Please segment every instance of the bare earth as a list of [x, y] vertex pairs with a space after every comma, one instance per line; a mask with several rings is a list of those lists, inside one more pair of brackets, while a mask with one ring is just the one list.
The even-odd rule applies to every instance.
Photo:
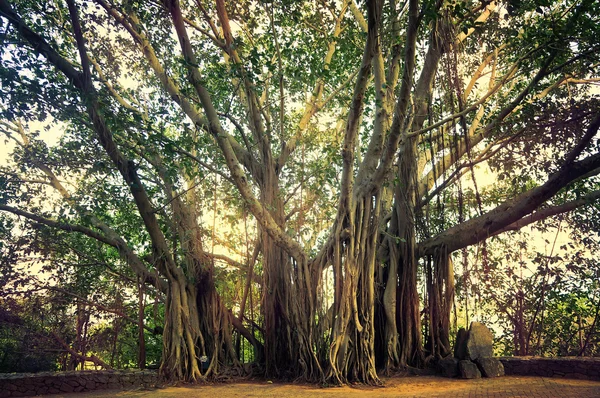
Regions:
[[600, 397], [600, 381], [575, 380], [537, 377], [508, 376], [494, 379], [463, 380], [443, 378], [432, 376], [418, 376], [384, 379], [385, 387], [348, 386], [344, 387], [322, 388], [312, 385], [281, 383], [276, 382], [272, 384], [264, 381], [256, 382], [237, 382], [231, 383], [190, 385], [150, 390], [116, 391], [102, 391], [85, 393], [45, 396], [49, 398], [93, 398], [120, 397], [167, 398], [184, 397], [195, 398], [258, 397], [262, 398], [277, 397], [285, 398], [318, 396], [335, 398], [404, 397], [520, 397], [541, 397], [550, 398], [557, 397], [596, 398]]

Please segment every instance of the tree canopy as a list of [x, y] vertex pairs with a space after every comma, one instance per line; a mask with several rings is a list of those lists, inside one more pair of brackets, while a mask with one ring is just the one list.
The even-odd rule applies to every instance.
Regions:
[[[600, 5], [595, 0], [553, 1], [352, 1], [156, 1], [106, 0], [72, 1], [0, 0], [1, 80], [0, 131], [15, 147], [9, 163], [0, 170], [0, 227], [7, 237], [16, 230], [29, 231], [26, 239], [7, 239], [6, 265], [25, 252], [52, 259], [49, 269], [60, 279], [60, 267], [78, 270], [59, 282], [109, 292], [112, 280], [120, 280], [139, 294], [137, 323], [143, 345], [146, 290], [164, 304], [161, 370], [163, 377], [192, 380], [216, 376], [232, 368], [243, 371], [240, 335], [253, 347], [253, 359], [268, 375], [340, 384], [351, 380], [379, 384], [378, 371], [425, 366], [449, 354], [451, 313], [457, 287], [453, 262], [477, 248], [483, 269], [490, 272], [498, 255], [487, 243], [493, 237], [569, 214], [575, 229], [590, 231], [579, 240], [589, 246], [597, 242], [600, 159], [598, 81]], [[50, 146], [29, 126], [40, 121], [61, 132], [59, 145]], [[84, 309], [96, 300], [86, 291], [70, 290]], [[482, 183], [484, 168], [489, 168], [494, 183]]]

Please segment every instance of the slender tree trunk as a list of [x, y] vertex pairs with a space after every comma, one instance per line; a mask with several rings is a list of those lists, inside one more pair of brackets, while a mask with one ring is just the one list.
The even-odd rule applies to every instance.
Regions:
[[524, 293], [520, 289], [517, 294], [517, 313], [515, 325], [515, 355], [520, 356], [527, 355], [526, 350], [526, 341], [525, 343], [526, 335], [525, 327], [524, 310]]
[[[121, 330], [121, 326], [122, 318], [115, 318], [113, 321], [113, 332], [114, 334], [112, 344], [110, 364], [110, 367], [115, 368], [119, 368], [119, 356], [117, 355], [118, 349], [118, 345], [119, 335]], [[115, 302], [115, 308], [121, 310], [123, 306], [122, 299], [118, 291]]]
[[144, 291], [144, 280], [139, 284], [138, 291], [138, 368], [143, 370], [146, 366], [146, 349], [145, 345], [144, 324], [144, 312], [145, 308]]

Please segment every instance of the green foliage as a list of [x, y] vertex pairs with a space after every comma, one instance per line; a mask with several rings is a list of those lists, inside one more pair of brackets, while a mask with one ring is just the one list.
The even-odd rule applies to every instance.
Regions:
[[59, 350], [55, 350], [53, 345], [49, 344], [44, 335], [44, 319], [39, 315], [40, 308], [30, 307], [31, 301], [20, 302], [8, 298], [0, 300], [0, 373], [53, 371], [58, 369]]

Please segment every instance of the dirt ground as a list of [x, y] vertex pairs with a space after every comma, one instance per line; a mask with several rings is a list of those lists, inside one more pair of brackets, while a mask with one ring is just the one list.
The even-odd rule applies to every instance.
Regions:
[[533, 397], [543, 397], [550, 398], [557, 397], [594, 398], [600, 397], [600, 381], [595, 381], [532, 377], [509, 376], [491, 379], [466, 380], [450, 379], [432, 376], [417, 376], [413, 377], [392, 378], [384, 379], [385, 387], [346, 386], [342, 387], [322, 388], [312, 385], [260, 381], [238, 382], [233, 383], [189, 385], [177, 387], [170, 387], [152, 390], [112, 391], [101, 391], [85, 393], [45, 396], [56, 398], [98, 398], [117, 397], [132, 398], [136, 397], [151, 398], [173, 398], [177, 397], [202, 398], [250, 397], [275, 398], [309, 397], [313, 396], [338, 398], [405, 397]]

